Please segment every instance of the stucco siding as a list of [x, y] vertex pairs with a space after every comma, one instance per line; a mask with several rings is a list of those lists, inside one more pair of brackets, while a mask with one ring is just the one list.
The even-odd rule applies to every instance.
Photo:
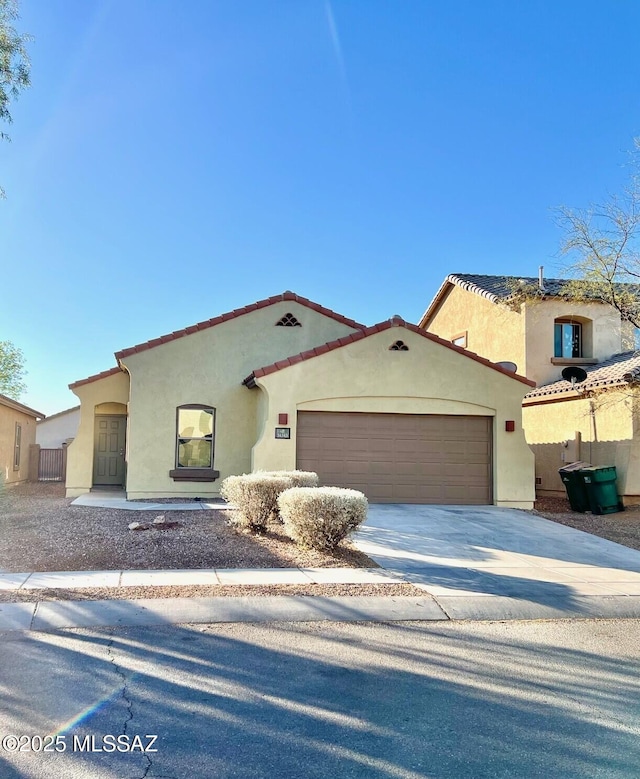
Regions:
[[[496, 505], [531, 507], [534, 493], [533, 456], [525, 441], [521, 423], [521, 405], [527, 386], [457, 352], [427, 340], [419, 334], [400, 327], [384, 331], [315, 358], [286, 368], [258, 379], [257, 384], [266, 396], [264, 433], [253, 448], [252, 469], [293, 468], [296, 460], [296, 416], [298, 410], [472, 415], [493, 417], [494, 460], [493, 465], [493, 494]], [[274, 430], [278, 425], [278, 413], [288, 413], [291, 432], [290, 440], [275, 439]], [[389, 351], [389, 345], [399, 338], [409, 347], [409, 352]], [[507, 433], [504, 426], [507, 419], [516, 421], [516, 431]]]
[[[218, 496], [221, 482], [227, 475], [251, 471], [251, 453], [261, 422], [257, 414], [259, 394], [248, 390], [240, 383], [252, 370], [354, 332], [353, 328], [293, 301], [283, 301], [145, 351], [127, 356], [123, 361], [131, 375], [129, 418], [127, 494], [132, 498], [189, 495]], [[175, 467], [176, 433], [176, 407], [191, 403], [206, 404], [216, 409], [214, 448], [214, 468], [221, 473], [216, 482], [175, 482], [168, 473]], [[301, 323], [300, 327], [276, 327], [276, 322], [287, 313], [292, 313]]]
[[121, 372], [74, 388], [74, 392], [81, 401], [81, 415], [76, 436], [73, 442], [69, 445], [67, 455], [67, 472], [66, 479], [67, 497], [76, 497], [89, 491], [92, 487], [94, 447], [94, 429], [96, 412], [103, 414], [126, 414], [129, 392], [129, 377], [125, 372]]
[[[10, 485], [26, 481], [29, 477], [29, 446], [35, 443], [36, 429], [36, 421], [34, 417], [19, 411], [0, 404], [0, 484]], [[21, 429], [20, 438], [20, 460], [19, 469], [14, 467], [14, 461], [16, 434], [16, 424], [20, 425]]]
[[78, 408], [57, 414], [38, 422], [36, 432], [36, 442], [43, 448], [59, 448], [69, 439], [73, 439], [76, 435], [80, 420], [80, 409]]
[[524, 314], [526, 337], [526, 375], [540, 385], [559, 380], [564, 365], [553, 364], [551, 360], [554, 356], [554, 323], [557, 318], [567, 319], [586, 320], [582, 325], [583, 337], [583, 357], [601, 361], [622, 350], [622, 342], [620, 316], [613, 308], [601, 304], [591, 303], [578, 304], [556, 299], [548, 299], [543, 301], [526, 304]]
[[524, 340], [524, 316], [504, 306], [498, 305], [479, 295], [456, 286], [452, 286], [427, 326], [427, 330], [449, 341], [464, 332], [468, 334], [466, 348], [494, 362], [505, 361], [514, 362], [522, 375], [526, 375]]
[[640, 496], [640, 438], [634, 435], [634, 408], [638, 400], [626, 391], [611, 391], [596, 397], [537, 405], [525, 405], [523, 409], [523, 422], [527, 439], [536, 458], [536, 476], [539, 481], [538, 489], [542, 494], [549, 493], [565, 494], [565, 489], [557, 470], [569, 462], [580, 460], [599, 466], [616, 465], [619, 491], [624, 496]]
[[449, 340], [467, 331], [467, 348], [495, 362], [507, 360], [516, 363], [519, 372], [541, 385], [558, 379], [564, 366], [552, 363], [554, 356], [554, 323], [557, 318], [583, 320], [583, 357], [603, 360], [622, 350], [623, 345], [620, 315], [611, 307], [596, 303], [574, 303], [555, 298], [529, 302], [523, 305], [520, 313], [511, 310], [505, 305], [495, 303], [480, 295], [454, 285], [446, 294], [427, 326], [427, 330]]

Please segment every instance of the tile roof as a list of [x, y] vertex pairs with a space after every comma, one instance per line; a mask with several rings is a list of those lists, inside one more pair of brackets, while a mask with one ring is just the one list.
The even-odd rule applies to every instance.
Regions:
[[159, 345], [175, 340], [195, 332], [201, 331], [259, 309], [284, 301], [293, 301], [298, 303], [357, 330], [362, 330], [365, 326], [339, 314], [291, 291], [285, 291], [284, 293], [264, 299], [244, 307], [236, 309], [213, 318], [136, 345], [122, 350], [115, 353], [115, 358], [119, 360], [132, 354], [147, 350]]
[[303, 361], [319, 356], [393, 327], [402, 327], [418, 334], [428, 340], [465, 355], [471, 359], [530, 386], [536, 386], [534, 382], [521, 375], [510, 372], [499, 365], [422, 329], [415, 325], [405, 322], [400, 316], [395, 316], [388, 320], [311, 349], [264, 367], [255, 370], [241, 382], [250, 389], [257, 386], [255, 380]]
[[537, 387], [526, 395], [524, 399], [526, 401], [553, 395], [570, 395], [574, 397], [578, 397], [588, 391], [610, 387], [629, 385], [640, 380], [640, 351], [629, 351], [617, 354], [593, 366], [583, 366], [587, 374], [585, 381], [573, 387], [570, 382], [562, 379]]
[[27, 415], [39, 418], [44, 419], [46, 415], [31, 408], [15, 400], [4, 395], [0, 394], [0, 405], [8, 407]]
[[77, 381], [73, 383], [68, 385], [71, 390], [79, 386], [83, 385], [114, 375], [124, 371], [118, 366], [104, 371], [99, 373]]
[[47, 421], [51, 420], [76, 411], [80, 410], [80, 405], [67, 409], [50, 415], [46, 417]]
[[[474, 292], [490, 299], [494, 302], [507, 299], [513, 295], [515, 285], [522, 282], [523, 286], [538, 286], [538, 277], [501, 276], [472, 274], [450, 274], [446, 279], [451, 283]], [[544, 291], [549, 296], [555, 296], [559, 294], [569, 281], [568, 279], [544, 278]]]
[[[450, 274], [446, 278], [420, 320], [420, 326], [424, 326], [438, 307], [450, 285], [458, 286], [486, 298], [495, 303], [506, 300], [513, 296], [515, 290], [519, 284], [528, 287], [538, 287], [539, 279], [534, 277], [472, 274]], [[545, 278], [543, 279], [544, 293], [547, 297], [554, 297], [560, 295], [572, 279]], [[629, 290], [640, 296], [640, 285], [632, 284], [619, 284], [621, 289]]]

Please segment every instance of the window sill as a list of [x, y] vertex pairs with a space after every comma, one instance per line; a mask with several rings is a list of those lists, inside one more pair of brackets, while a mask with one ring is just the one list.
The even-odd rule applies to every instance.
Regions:
[[220, 476], [219, 471], [208, 468], [177, 468], [179, 469], [174, 469], [169, 472], [170, 477], [175, 481], [208, 482], [214, 481]]
[[598, 360], [594, 358], [588, 358], [582, 357], [578, 358], [552, 357], [550, 362], [555, 365], [594, 365], [598, 363]]

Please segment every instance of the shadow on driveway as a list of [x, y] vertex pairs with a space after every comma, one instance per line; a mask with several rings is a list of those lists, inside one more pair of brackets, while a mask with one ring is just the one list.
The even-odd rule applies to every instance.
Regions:
[[423, 585], [434, 595], [490, 595], [521, 599], [565, 609], [579, 608], [586, 597], [640, 595], [640, 552], [519, 510], [482, 507], [399, 505], [371, 505], [366, 523], [355, 536], [356, 545], [381, 566], [413, 583]]

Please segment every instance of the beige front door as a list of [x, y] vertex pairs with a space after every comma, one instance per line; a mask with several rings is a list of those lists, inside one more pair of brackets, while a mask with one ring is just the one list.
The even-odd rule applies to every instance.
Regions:
[[492, 421], [491, 417], [434, 415], [316, 412], [299, 412], [297, 423], [297, 468], [318, 472], [321, 484], [362, 490], [372, 503], [492, 504]]
[[94, 455], [93, 486], [125, 486], [125, 456], [126, 416], [95, 416]]

